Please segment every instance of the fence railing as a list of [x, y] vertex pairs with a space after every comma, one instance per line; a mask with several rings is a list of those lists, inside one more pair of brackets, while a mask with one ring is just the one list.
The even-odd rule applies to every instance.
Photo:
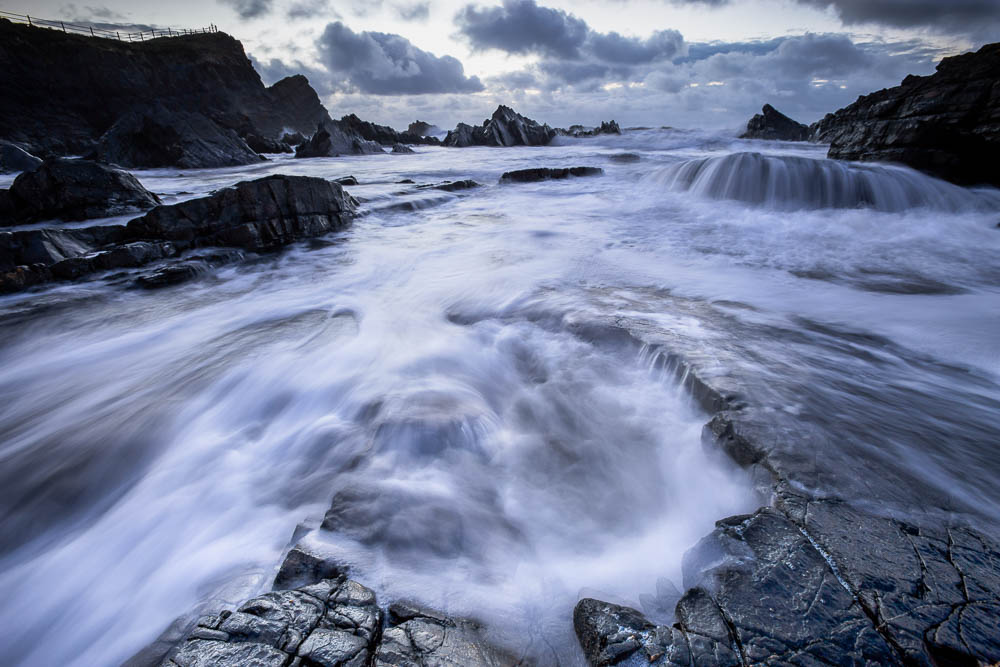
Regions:
[[159, 28], [135, 32], [120, 31], [86, 25], [76, 24], [57, 20], [45, 19], [27, 15], [23, 15], [0, 11], [0, 18], [16, 23], [20, 23], [35, 27], [59, 30], [64, 32], [131, 42], [164, 37], [173, 37], [193, 34], [212, 33], [218, 32], [218, 28], [213, 24], [206, 28], [194, 29]]

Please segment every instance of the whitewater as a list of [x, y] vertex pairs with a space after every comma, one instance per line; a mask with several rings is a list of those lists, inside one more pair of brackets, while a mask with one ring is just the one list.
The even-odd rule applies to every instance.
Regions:
[[[349, 230], [213, 270], [184, 285], [151, 291], [127, 288], [122, 274], [0, 298], [0, 628], [0, 665], [120, 665], [158, 639], [177, 636], [196, 615], [231, 607], [268, 588], [284, 553], [325, 518], [337, 528], [330, 542], [355, 579], [375, 590], [382, 604], [401, 598], [482, 620], [501, 644], [539, 664], [583, 664], [572, 628], [572, 607], [582, 595], [628, 604], [665, 623], [684, 584], [682, 556], [723, 517], [752, 511], [766, 502], [754, 480], [701, 438], [709, 414], [682, 383], [685, 367], [709, 377], [737, 377], [746, 398], [774, 414], [775, 428], [801, 430], [801, 454], [817, 468], [810, 491], [858, 500], [895, 513], [945, 512], [987, 527], [1000, 523], [1000, 425], [1000, 190], [960, 188], [901, 166], [829, 162], [823, 146], [736, 140], [725, 134], [675, 130], [630, 130], [619, 136], [558, 140], [550, 147], [447, 149], [415, 146], [416, 154], [310, 159], [276, 156], [261, 165], [227, 169], [137, 171], [138, 180], [171, 204], [270, 173], [357, 178], [361, 214]], [[605, 175], [521, 184], [498, 182], [509, 169], [599, 166]], [[470, 178], [484, 187], [453, 193], [414, 186]]]

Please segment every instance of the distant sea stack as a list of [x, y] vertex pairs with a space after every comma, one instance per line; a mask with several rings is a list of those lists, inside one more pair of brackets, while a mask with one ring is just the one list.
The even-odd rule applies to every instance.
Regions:
[[762, 113], [753, 116], [747, 125], [747, 130], [740, 138], [755, 139], [793, 141], [806, 141], [809, 137], [810, 129], [807, 125], [797, 122], [781, 113], [769, 104], [765, 104], [762, 109]]
[[1000, 167], [996, 161], [1000, 151], [1000, 42], [984, 46], [976, 52], [943, 59], [932, 76], [907, 76], [899, 86], [860, 97], [855, 103], [825, 117], [811, 128], [812, 140], [831, 144], [828, 157], [851, 160], [899, 162], [942, 178], [964, 185], [986, 184], [1000, 186]]
[[43, 156], [91, 153], [104, 133], [124, 115], [147, 105], [151, 99], [167, 111], [200, 113], [225, 131], [232, 131], [241, 138], [255, 137], [278, 140], [286, 131], [310, 136], [329, 115], [305, 77], [300, 75], [283, 79], [269, 88], [265, 87], [239, 42], [225, 33], [197, 34], [128, 42], [70, 34], [0, 20], [0, 138], [31, 149], [32, 153]]

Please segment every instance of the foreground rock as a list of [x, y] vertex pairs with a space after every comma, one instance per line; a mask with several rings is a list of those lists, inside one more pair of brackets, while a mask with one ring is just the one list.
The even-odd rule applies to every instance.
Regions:
[[0, 141], [0, 173], [12, 173], [32, 170], [42, 163], [41, 159], [29, 153], [22, 148], [10, 142], [4, 141]]
[[160, 202], [157, 196], [143, 187], [136, 178], [127, 172], [88, 160], [58, 158], [46, 161], [32, 171], [27, 171], [19, 175], [5, 194], [0, 195], [5, 201], [0, 207], [0, 225], [16, 224], [56, 218], [69, 221], [114, 216], [146, 210], [157, 206]]
[[182, 168], [212, 168], [245, 165], [259, 162], [263, 159], [233, 130], [223, 128], [200, 113], [177, 111], [171, 112], [161, 107], [125, 114], [101, 137], [97, 150], [97, 156], [100, 160], [129, 168], [177, 167]]
[[685, 556], [685, 583], [691, 586], [676, 606], [676, 624], [656, 627], [636, 610], [591, 599], [580, 600], [574, 612], [574, 627], [591, 665], [611, 665], [635, 656], [641, 664], [689, 665], [806, 664], [889, 664], [894, 665], [991, 664], [1000, 659], [1000, 642], [995, 621], [1000, 610], [1000, 546], [968, 527], [927, 531], [909, 523], [868, 515], [834, 500], [810, 500], [787, 493], [779, 506], [717, 522], [717, 529]]
[[[192, 632], [161, 664], [168, 667], [240, 667], [250, 664], [262, 667], [296, 665], [326, 667], [420, 667], [424, 666], [503, 667], [518, 664], [518, 660], [487, 642], [475, 621], [456, 619], [410, 603], [398, 602], [389, 606], [387, 622], [383, 631], [384, 612], [378, 607], [374, 592], [339, 572], [299, 568], [310, 575], [323, 574], [323, 578], [290, 590], [276, 590], [246, 602], [235, 611], [201, 618]], [[298, 558], [302, 555], [294, 549], [289, 558]]]
[[579, 166], [568, 168], [535, 168], [505, 172], [501, 177], [500, 182], [534, 182], [555, 179], [565, 179], [571, 177], [582, 177], [603, 175], [603, 169], [595, 167]]
[[476, 145], [487, 146], [546, 146], [557, 133], [547, 125], [542, 125], [517, 113], [508, 107], [501, 105], [482, 126], [474, 127], [460, 123], [454, 131], [450, 131], [442, 144], [452, 147], [464, 147]]
[[769, 104], [765, 104], [762, 109], [762, 113], [752, 117], [748, 123], [746, 132], [739, 138], [750, 139], [776, 140], [785, 141], [807, 141], [811, 132], [808, 126], [797, 122], [781, 113]]
[[836, 159], [898, 162], [960, 184], [989, 184], [1000, 187], [1000, 171], [994, 162], [1000, 148], [1000, 43], [985, 45], [977, 52], [943, 59], [932, 76], [908, 76], [899, 86], [860, 97], [855, 103], [825, 117], [811, 128], [813, 140], [831, 144], [828, 156]]
[[[71, 229], [36, 229], [0, 233], [0, 292], [14, 291], [53, 280], [73, 280], [96, 272], [119, 268], [135, 268], [160, 260], [174, 258], [193, 248], [219, 246], [260, 252], [276, 249], [300, 239], [317, 236], [342, 229], [354, 219], [355, 203], [339, 184], [312, 177], [275, 175], [253, 181], [242, 182], [206, 197], [168, 206], [161, 206], [127, 224]], [[236, 260], [230, 255], [216, 253], [190, 258], [144, 277], [140, 282], [143, 286], [154, 287], [175, 283], [217, 264]]]

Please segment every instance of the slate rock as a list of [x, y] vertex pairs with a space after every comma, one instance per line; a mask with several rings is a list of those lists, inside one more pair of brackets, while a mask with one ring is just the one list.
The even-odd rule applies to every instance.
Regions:
[[747, 128], [740, 138], [789, 141], [805, 141], [809, 139], [810, 130], [807, 125], [797, 122], [781, 113], [769, 104], [765, 104], [762, 109], [762, 113], [754, 116], [748, 121]]
[[137, 212], [153, 208], [160, 203], [158, 197], [141, 185], [135, 177], [127, 172], [88, 160], [56, 158], [47, 160], [34, 170], [21, 173], [13, 182], [7, 196], [8, 218], [0, 217], [0, 224], [12, 224], [59, 218], [68, 221], [111, 216]]
[[412, 154], [416, 152], [404, 144], [400, 143], [397, 143], [392, 146], [392, 153], [399, 154]]
[[42, 164], [42, 160], [28, 152], [21, 147], [11, 142], [0, 140], [0, 173], [10, 173], [28, 171], [32, 170]]
[[224, 128], [200, 113], [188, 111], [171, 111], [160, 106], [147, 109], [132, 111], [121, 116], [100, 138], [96, 153], [98, 159], [128, 168], [178, 167], [187, 169], [200, 168], [213, 168], [253, 164], [263, 160], [233, 129]]
[[465, 147], [474, 145], [489, 146], [538, 146], [547, 145], [557, 133], [551, 128], [519, 114], [509, 107], [500, 105], [490, 118], [477, 128], [461, 123], [445, 137], [443, 145], [453, 147]]
[[384, 152], [380, 144], [374, 141], [366, 139], [359, 134], [347, 123], [340, 121], [329, 121], [320, 124], [311, 138], [296, 148], [295, 157], [299, 158], [322, 157], [336, 157], [346, 155], [380, 154]]
[[521, 183], [570, 178], [570, 176], [580, 177], [604, 175], [603, 169], [595, 167], [578, 166], [569, 168], [534, 168], [505, 172], [501, 177], [501, 182], [517, 182]]

